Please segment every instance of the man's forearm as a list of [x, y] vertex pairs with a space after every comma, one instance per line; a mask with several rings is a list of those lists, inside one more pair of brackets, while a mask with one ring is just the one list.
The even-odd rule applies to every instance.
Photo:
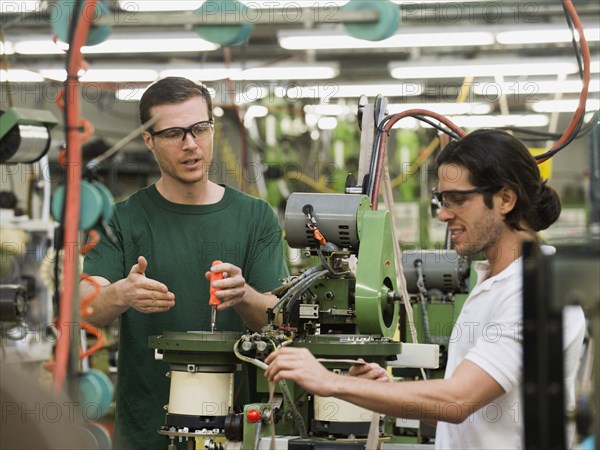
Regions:
[[401, 418], [431, 421], [441, 420], [456, 423], [462, 422], [467, 415], [482, 407], [484, 405], [458, 399], [452, 396], [445, 387], [447, 384], [446, 380], [431, 380], [414, 382], [408, 381], [388, 383], [384, 383], [372, 380], [365, 380], [354, 377], [344, 376], [337, 380], [335, 397], [351, 402], [367, 409], [388, 415]]
[[366, 380], [355, 377], [342, 377], [331, 384], [332, 395], [371, 410], [398, 417], [430, 421], [435, 420], [453, 423], [460, 423], [473, 413], [504, 394], [504, 390], [492, 376], [470, 360], [464, 360], [449, 379], [434, 379], [422, 381], [407, 381], [389, 384]]
[[234, 307], [236, 311], [242, 318], [249, 329], [253, 331], [258, 331], [267, 324], [267, 316], [266, 312], [268, 308], [272, 307], [275, 303], [277, 299], [274, 295], [260, 293], [249, 286], [247, 286], [247, 292], [245, 296], [245, 301]]
[[80, 286], [81, 299], [99, 289], [94, 300], [88, 305], [91, 309], [91, 314], [85, 318], [90, 324], [98, 326], [109, 326], [119, 316], [129, 308], [119, 303], [117, 295], [117, 288], [114, 284], [110, 284], [108, 280], [100, 277], [92, 277], [95, 285], [85, 280], [81, 281]]

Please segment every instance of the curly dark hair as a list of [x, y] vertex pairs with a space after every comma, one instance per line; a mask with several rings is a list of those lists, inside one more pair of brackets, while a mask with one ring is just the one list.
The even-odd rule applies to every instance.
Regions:
[[[438, 168], [443, 165], [454, 164], [464, 167], [469, 170], [469, 181], [476, 187], [492, 186], [497, 187], [496, 191], [503, 187], [513, 190], [517, 195], [517, 201], [513, 210], [506, 215], [505, 222], [515, 230], [524, 230], [523, 225], [534, 231], [539, 231], [547, 228], [557, 220], [561, 211], [560, 198], [555, 190], [546, 185], [546, 181], [542, 180], [536, 161], [522, 142], [507, 132], [493, 129], [481, 129], [470, 133], [463, 138], [450, 142], [438, 156], [436, 162]], [[485, 204], [491, 209], [493, 192], [484, 192]]]

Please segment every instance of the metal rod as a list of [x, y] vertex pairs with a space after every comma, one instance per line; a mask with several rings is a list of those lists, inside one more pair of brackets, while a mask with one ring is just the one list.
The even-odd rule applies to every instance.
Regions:
[[130, 133], [116, 143], [104, 153], [95, 158], [88, 162], [87, 167], [89, 169], [93, 169], [100, 165], [101, 163], [115, 155], [119, 151], [127, 144], [148, 128], [150, 127], [159, 120], [160, 116], [154, 116], [146, 122], [130, 132]]

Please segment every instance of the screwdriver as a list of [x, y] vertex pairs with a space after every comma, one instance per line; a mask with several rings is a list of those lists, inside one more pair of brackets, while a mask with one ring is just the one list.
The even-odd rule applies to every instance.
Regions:
[[[211, 271], [210, 280], [210, 293], [209, 304], [211, 307], [211, 331], [213, 334], [215, 330], [216, 318], [217, 306], [221, 304], [220, 299], [214, 294], [221, 289], [212, 286], [213, 281], [220, 280], [224, 277], [222, 272], [215, 273]], [[212, 264], [214, 266], [223, 263], [219, 260], [215, 260]]]

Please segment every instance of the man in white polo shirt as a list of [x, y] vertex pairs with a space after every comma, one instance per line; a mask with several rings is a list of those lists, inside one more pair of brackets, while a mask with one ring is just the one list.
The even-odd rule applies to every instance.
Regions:
[[[478, 280], [464, 305], [452, 334], [444, 379], [387, 384], [375, 381], [385, 378], [385, 371], [377, 365], [354, 366], [349, 372], [357, 377], [339, 375], [328, 371], [305, 349], [283, 348], [268, 356], [266, 376], [272, 381], [289, 378], [308, 391], [323, 397], [333, 396], [386, 415], [437, 422], [436, 449], [518, 449], [523, 447], [522, 372], [522, 243], [536, 239], [536, 232], [547, 228], [558, 219], [562, 207], [557, 193], [542, 180], [536, 162], [524, 145], [510, 134], [496, 130], [479, 130], [449, 144], [437, 158], [439, 187], [432, 197], [432, 204], [438, 206], [437, 218], [447, 224], [457, 254], [471, 256], [482, 251], [487, 260], [477, 263]], [[566, 392], [572, 394], [566, 404], [572, 403], [573, 383], [585, 329], [585, 318], [580, 307], [565, 310], [564, 336]]]

